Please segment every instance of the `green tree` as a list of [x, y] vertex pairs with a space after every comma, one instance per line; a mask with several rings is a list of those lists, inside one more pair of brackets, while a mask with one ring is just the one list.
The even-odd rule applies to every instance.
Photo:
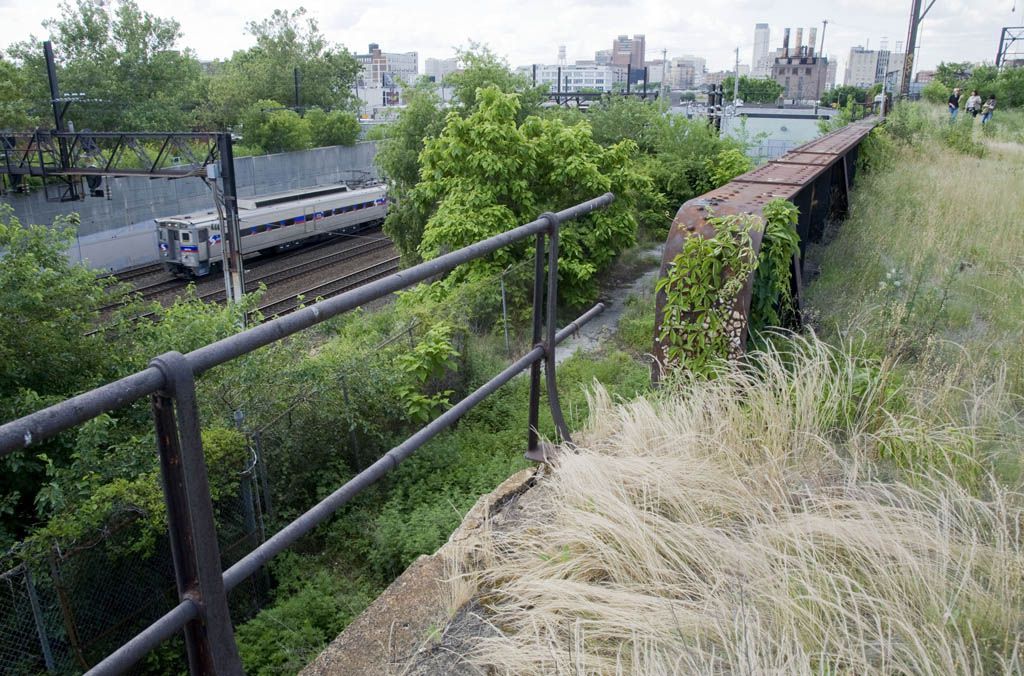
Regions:
[[[634, 240], [637, 226], [636, 206], [643, 193], [655, 192], [651, 180], [636, 169], [637, 146], [628, 139], [606, 149], [594, 141], [589, 124], [566, 125], [563, 121], [532, 116], [517, 125], [520, 106], [518, 95], [504, 93], [495, 85], [477, 91], [476, 111], [464, 119], [454, 112], [448, 115], [443, 133], [427, 141], [420, 158], [422, 181], [413, 189], [411, 197], [427, 217], [419, 250], [425, 259], [507, 230], [546, 211], [554, 211], [610, 191], [618, 196], [613, 205], [562, 228], [558, 287], [567, 303], [577, 305], [593, 297], [596, 287], [595, 275]], [[529, 255], [529, 247], [521, 246], [498, 251], [490, 261], [467, 266], [468, 270], [490, 274]]]
[[943, 83], [936, 79], [927, 83], [922, 90], [922, 97], [927, 101], [937, 104], [942, 104], [946, 102], [951, 94], [951, 90]]
[[313, 146], [318, 147], [336, 145], [343, 145], [350, 146], [355, 144], [359, 134], [359, 124], [354, 114], [346, 110], [337, 110], [326, 112], [320, 108], [313, 108], [305, 112], [305, 119], [309, 125]]
[[[0, 420], [10, 420], [92, 385], [110, 373], [104, 337], [87, 335], [98, 318], [97, 309], [106, 297], [106, 283], [97, 279], [94, 272], [82, 265], [70, 265], [65, 253], [74, 237], [74, 219], [60, 220], [53, 227], [21, 225], [8, 205], [0, 205], [0, 251], [4, 252], [0, 273]], [[36, 453], [19, 452], [0, 460], [0, 549], [4, 549], [5, 531], [8, 538], [29, 521], [36, 489], [45, 471], [47, 462]]]
[[444, 115], [440, 107], [441, 102], [432, 83], [422, 81], [404, 90], [403, 95], [407, 103], [398, 116], [397, 120], [384, 128], [384, 139], [379, 142], [375, 161], [388, 181], [391, 202], [383, 230], [392, 238], [408, 262], [416, 262], [419, 257], [417, 248], [422, 237], [422, 229], [426, 219], [415, 202], [409, 199], [409, 194], [419, 180], [420, 172], [419, 158], [426, 140], [439, 134], [444, 126]]
[[[193, 118], [193, 110], [205, 96], [199, 63], [190, 49], [178, 50], [176, 46], [181, 37], [180, 25], [174, 19], [162, 18], [141, 10], [135, 0], [116, 0], [112, 3], [96, 0], [77, 0], [60, 5], [61, 17], [43, 22], [52, 39], [62, 92], [83, 93], [90, 101], [71, 105], [66, 116], [77, 128], [159, 130], [190, 129]], [[34, 37], [11, 46], [9, 53], [20, 66], [24, 80], [23, 99], [29, 107], [45, 107], [50, 97], [41, 41]]]
[[300, 105], [321, 107], [327, 109], [350, 109], [355, 101], [351, 90], [361, 66], [345, 48], [330, 43], [320, 30], [317, 21], [300, 7], [292, 11], [276, 9], [268, 19], [247, 24], [246, 30], [256, 38], [256, 45], [249, 49], [237, 52], [226, 62], [216, 64], [209, 83], [209, 100], [202, 113], [203, 125], [213, 127], [234, 125], [253, 100], [269, 99], [294, 105], [294, 86], [295, 68], [300, 74]]
[[312, 143], [312, 133], [309, 121], [301, 117], [295, 112], [285, 108], [275, 101], [269, 100], [259, 100], [249, 106], [242, 116], [241, 123], [244, 144], [250, 148], [258, 148], [267, 153], [285, 152], [310, 148]]
[[973, 65], [969, 62], [953, 62], [949, 63], [943, 62], [937, 67], [934, 79], [942, 83], [950, 92], [954, 87], [961, 86], [962, 88], [964, 82], [969, 79], [973, 70]]
[[29, 110], [29, 103], [24, 97], [26, 82], [23, 72], [0, 53], [0, 129], [23, 130], [32, 128], [38, 125], [39, 121]]
[[[740, 76], [738, 91], [738, 98], [748, 103], [775, 103], [782, 94], [784, 90], [782, 86], [774, 80]], [[734, 77], [729, 76], [723, 82], [723, 89], [730, 97], [734, 87]]]
[[862, 103], [867, 101], [867, 92], [865, 89], [850, 85], [843, 85], [832, 89], [823, 93], [821, 100], [822, 104], [829, 106], [836, 104], [838, 108], [845, 108], [851, 100]]
[[[687, 200], [720, 185], [726, 175], [730, 178], [749, 169], [751, 163], [743, 160], [741, 143], [732, 139], [720, 137], [713, 127], [700, 120], [688, 120], [682, 116], [662, 112], [659, 106], [634, 99], [615, 97], [591, 108], [588, 114], [594, 131], [594, 139], [603, 145], [610, 146], [626, 139], [634, 140], [645, 154], [642, 169], [653, 178], [658, 190], [666, 196], [669, 205], [677, 207]], [[655, 222], [660, 218], [658, 205], [651, 205], [652, 212], [648, 218]]]
[[493, 52], [488, 46], [479, 43], [471, 42], [469, 48], [457, 50], [457, 56], [463, 67], [461, 71], [448, 76], [445, 82], [453, 88], [453, 97], [461, 114], [467, 115], [473, 111], [477, 104], [477, 92], [481, 89], [493, 86], [505, 93], [520, 93], [519, 117], [521, 122], [527, 116], [539, 112], [539, 106], [545, 96], [546, 88], [534, 88], [527, 77], [512, 72], [507, 61]]

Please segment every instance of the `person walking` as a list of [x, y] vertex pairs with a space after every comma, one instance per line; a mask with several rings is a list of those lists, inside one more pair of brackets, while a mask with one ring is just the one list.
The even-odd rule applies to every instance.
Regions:
[[991, 120], [994, 111], [996, 107], [996, 98], [994, 94], [990, 94], [988, 99], [982, 108], [982, 124], [984, 125]]
[[967, 111], [972, 117], [976, 117], [981, 112], [982, 104], [982, 99], [977, 90], [973, 90], [972, 95], [968, 98], [966, 106]]
[[948, 100], [948, 106], [950, 114], [950, 121], [956, 121], [959, 110], [959, 102], [961, 94], [961, 89], [958, 87], [953, 89], [953, 92]]

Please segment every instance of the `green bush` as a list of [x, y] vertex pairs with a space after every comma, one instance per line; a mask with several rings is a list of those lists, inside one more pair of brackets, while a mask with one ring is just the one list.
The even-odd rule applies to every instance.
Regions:
[[927, 83], [922, 90], [922, 98], [931, 103], [936, 104], [945, 104], [952, 92], [952, 89], [937, 79], [934, 79]]
[[974, 139], [974, 119], [964, 114], [955, 121], [950, 123], [942, 132], [942, 138], [945, 144], [952, 149], [963, 154], [979, 158], [985, 156], [985, 145]]
[[241, 124], [245, 146], [261, 148], [264, 153], [275, 153], [307, 149], [312, 146], [312, 132], [309, 122], [293, 111], [286, 109], [276, 101], [260, 100], [250, 105], [241, 116]]
[[276, 592], [277, 601], [254, 618], [236, 627], [236, 638], [245, 673], [255, 676], [266, 676], [298, 672], [315, 659], [319, 652], [374, 600], [382, 588], [361, 578], [351, 578], [345, 571], [318, 566], [319, 562], [308, 557], [282, 555], [282, 559], [272, 567], [276, 573], [286, 566], [291, 570], [290, 580], [282, 581]]
[[750, 313], [749, 329], [752, 334], [761, 332], [770, 327], [782, 327], [792, 322], [795, 312], [792, 290], [793, 264], [794, 256], [799, 253], [799, 236], [796, 230], [799, 212], [796, 206], [786, 200], [774, 199], [763, 208], [764, 226], [763, 237], [754, 282]]
[[312, 144], [315, 147], [338, 145], [350, 146], [355, 144], [359, 134], [359, 124], [354, 114], [348, 111], [340, 110], [326, 112], [319, 108], [313, 108], [305, 112], [304, 118], [309, 125]]

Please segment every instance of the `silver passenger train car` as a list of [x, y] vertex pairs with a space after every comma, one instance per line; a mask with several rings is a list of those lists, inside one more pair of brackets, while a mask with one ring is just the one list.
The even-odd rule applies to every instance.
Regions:
[[[239, 215], [240, 248], [242, 255], [269, 250], [281, 250], [334, 232], [349, 233], [382, 223], [387, 213], [386, 185], [353, 190], [340, 184], [302, 189], [259, 197], [238, 199]], [[211, 268], [222, 260], [220, 223], [215, 210], [157, 219], [159, 257], [167, 270], [179, 276], [197, 277], [209, 274]]]

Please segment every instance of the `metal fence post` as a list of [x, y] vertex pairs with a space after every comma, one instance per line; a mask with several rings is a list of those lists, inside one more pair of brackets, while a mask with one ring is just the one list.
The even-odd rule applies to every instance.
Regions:
[[267, 472], [267, 465], [262, 450], [261, 430], [256, 430], [252, 437], [258, 459], [258, 464], [261, 471], [258, 472], [262, 490], [263, 504], [268, 519], [273, 523], [275, 516]]
[[558, 279], [559, 232], [560, 219], [555, 213], [547, 212], [540, 217], [547, 219], [550, 226], [549, 235], [548, 265], [547, 276], [548, 285], [547, 294], [547, 306], [545, 350], [545, 375], [549, 406], [554, 423], [562, 442], [571, 442], [570, 434], [561, 409], [557, 387], [556, 372], [556, 351]]
[[[531, 363], [530, 372], [530, 384], [528, 430], [528, 447], [525, 455], [528, 459], [540, 462], [545, 462], [545, 451], [540, 446], [538, 433], [539, 419], [540, 387], [540, 361]], [[543, 319], [542, 310], [544, 287], [544, 234], [539, 232], [536, 236], [532, 327], [531, 347], [537, 347], [542, 342], [542, 323]]]
[[511, 357], [508, 322], [507, 300], [505, 282], [505, 275], [508, 271], [508, 268], [500, 275], [500, 285], [502, 305], [503, 326], [504, 332], [504, 339], [507, 357]]
[[49, 641], [46, 633], [44, 620], [39, 603], [35, 587], [33, 583], [29, 567], [27, 564], [23, 564], [24, 578], [26, 589], [30, 604], [47, 671], [52, 672], [56, 670]]
[[171, 547], [179, 596], [183, 600], [191, 600], [199, 610], [198, 617], [185, 625], [185, 638], [191, 674], [239, 675], [243, 673], [231, 622], [223, 580], [210, 491], [203, 450], [196, 402], [194, 374], [189, 363], [181, 353], [169, 352], [153, 360], [150, 365], [159, 369], [164, 377], [164, 389], [151, 395], [166, 503]]

